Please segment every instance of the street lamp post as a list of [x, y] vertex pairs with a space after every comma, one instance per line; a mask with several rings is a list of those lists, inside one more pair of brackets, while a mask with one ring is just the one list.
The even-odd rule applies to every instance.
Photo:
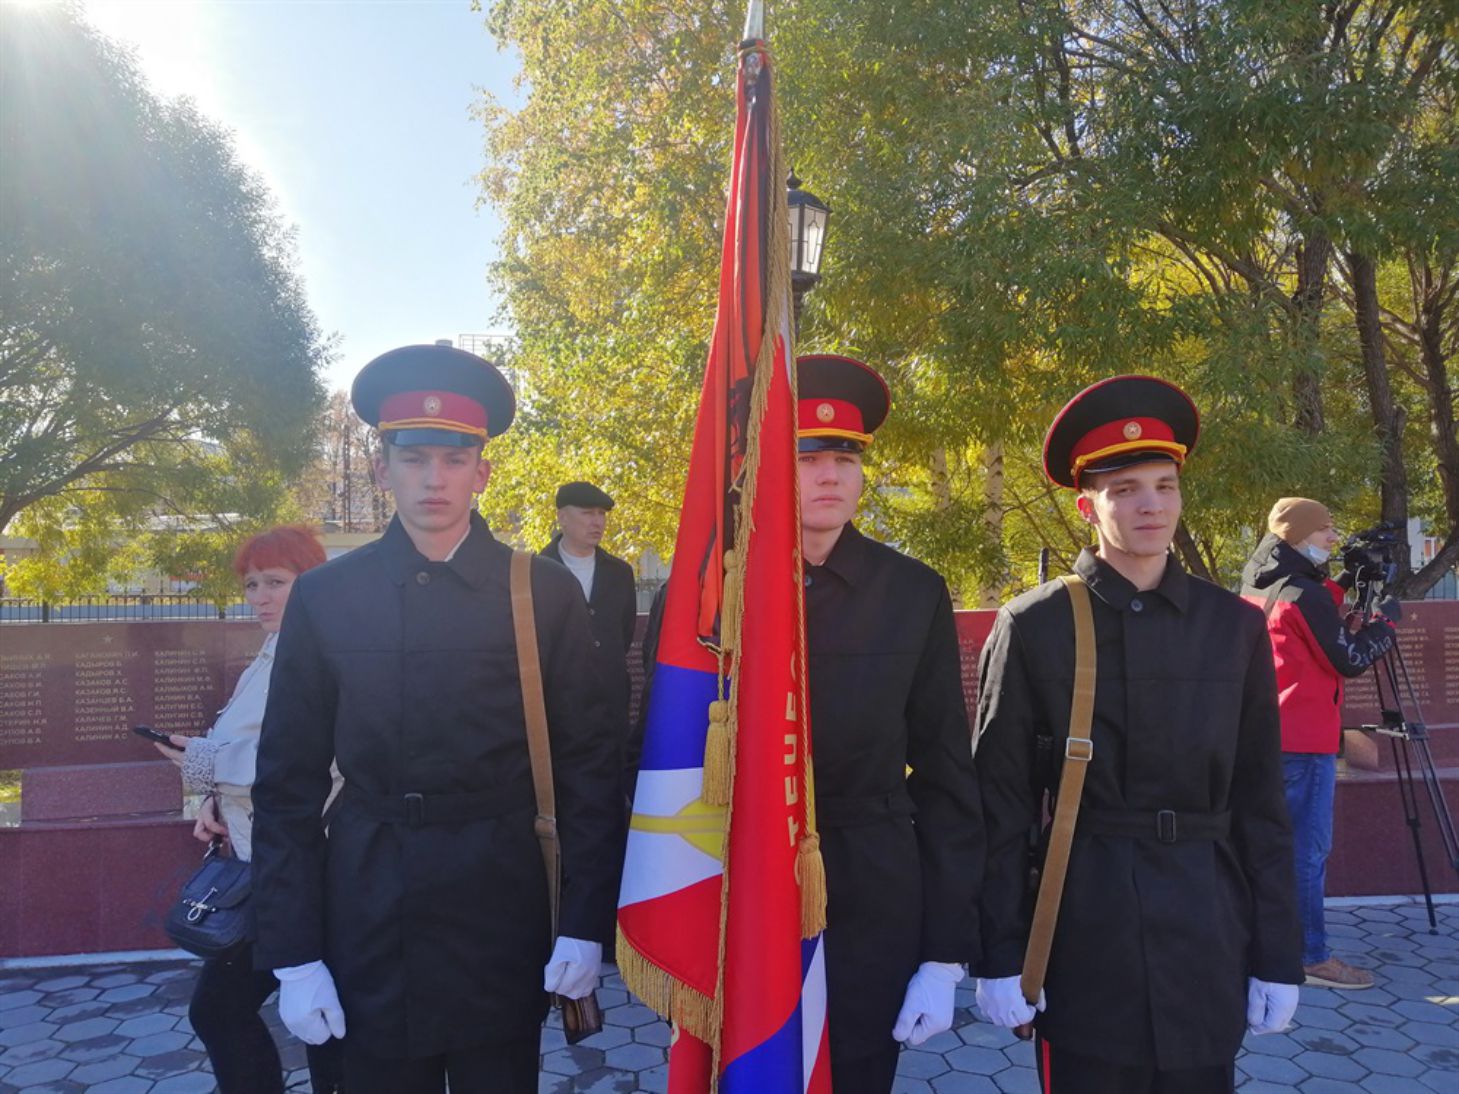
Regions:
[[820, 281], [819, 270], [830, 211], [827, 205], [811, 193], [800, 188], [801, 183], [792, 169], [787, 179], [787, 203], [789, 208], [793, 309], [796, 333], [798, 337], [804, 295]]

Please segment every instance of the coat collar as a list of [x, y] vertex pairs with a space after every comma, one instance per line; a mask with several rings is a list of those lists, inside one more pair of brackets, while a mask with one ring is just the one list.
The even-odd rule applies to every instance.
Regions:
[[501, 558], [511, 550], [495, 539], [478, 513], [473, 511], [470, 516], [470, 531], [449, 562], [431, 563], [415, 546], [396, 515], [379, 542], [382, 562], [395, 585], [402, 585], [414, 574], [429, 565], [445, 565], [474, 588], [481, 588], [493, 579], [500, 580]]
[[[1098, 557], [1092, 548], [1084, 548], [1076, 562], [1073, 571], [1088, 584], [1092, 591], [1110, 606], [1120, 611], [1126, 611], [1138, 592], [1132, 583], [1106, 562]], [[1160, 582], [1153, 590], [1180, 612], [1185, 613], [1188, 601], [1190, 579], [1174, 555], [1170, 553]]]
[[1326, 580], [1326, 575], [1316, 563], [1273, 533], [1267, 533], [1260, 542], [1244, 570], [1243, 579], [1245, 584], [1257, 588], [1267, 588], [1286, 577], [1299, 577], [1320, 583]]
[[[548, 545], [542, 549], [541, 554], [566, 564], [561, 549], [562, 533], [558, 532], [553, 535]], [[593, 556], [596, 562], [606, 557], [612, 557], [600, 546], [595, 546]]]
[[853, 523], [847, 522], [827, 558], [820, 568], [835, 574], [851, 586], [856, 586], [865, 573], [867, 554], [867, 540], [858, 532]]

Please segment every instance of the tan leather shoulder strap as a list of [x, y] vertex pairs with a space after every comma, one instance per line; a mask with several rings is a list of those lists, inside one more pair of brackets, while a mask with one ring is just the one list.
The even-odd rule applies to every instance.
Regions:
[[1047, 969], [1087, 767], [1094, 753], [1091, 732], [1096, 682], [1096, 655], [1092, 607], [1088, 587], [1078, 576], [1068, 575], [1061, 577], [1071, 600], [1075, 634], [1075, 671], [1068, 734], [1051, 830], [1021, 977], [1022, 994], [1031, 1005], [1037, 1003]]
[[547, 871], [553, 935], [556, 936], [560, 885], [560, 854], [555, 815], [555, 800], [549, 736], [530, 576], [532, 555], [515, 550], [511, 559], [510, 586], [513, 623], [537, 812], [535, 827]]

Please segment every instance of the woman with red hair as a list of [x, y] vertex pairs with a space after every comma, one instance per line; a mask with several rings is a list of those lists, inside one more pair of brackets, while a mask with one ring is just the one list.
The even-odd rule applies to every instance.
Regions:
[[[326, 561], [324, 549], [311, 528], [287, 524], [251, 536], [239, 547], [232, 566], [242, 583], [244, 596], [265, 634], [263, 646], [239, 679], [231, 698], [205, 737], [171, 736], [173, 747], [155, 746], [180, 767], [186, 790], [205, 796], [193, 834], [206, 843], [219, 836], [227, 840], [235, 858], [251, 860], [252, 790], [258, 745], [277, 637], [296, 576]], [[284, 1089], [280, 1057], [258, 1009], [278, 985], [271, 971], [254, 971], [251, 944], [245, 944], [227, 955], [203, 963], [188, 1013], [192, 1026], [206, 1047], [221, 1094], [274, 1094]], [[338, 1042], [330, 1041], [321, 1046], [307, 1046], [311, 1083], [316, 1092], [337, 1091], [339, 1070]]]

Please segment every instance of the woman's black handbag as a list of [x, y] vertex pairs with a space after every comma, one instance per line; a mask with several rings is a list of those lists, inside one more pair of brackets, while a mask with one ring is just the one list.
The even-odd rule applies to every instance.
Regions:
[[203, 863], [184, 885], [165, 922], [166, 933], [177, 946], [202, 958], [211, 959], [222, 957], [253, 937], [253, 915], [250, 901], [251, 881], [250, 863], [220, 854], [222, 840], [214, 839], [204, 856]]

